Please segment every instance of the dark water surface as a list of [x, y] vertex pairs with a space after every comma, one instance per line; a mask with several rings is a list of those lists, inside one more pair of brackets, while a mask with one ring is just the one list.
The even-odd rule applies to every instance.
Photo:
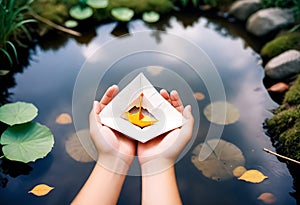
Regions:
[[[240, 118], [237, 123], [225, 126], [222, 138], [238, 146], [242, 151], [246, 161], [244, 166], [248, 169], [258, 169], [269, 178], [260, 184], [247, 183], [233, 178], [222, 181], [215, 181], [204, 176], [191, 162], [191, 153], [194, 147], [203, 141], [203, 135], [209, 123], [202, 114], [203, 109], [210, 103], [208, 98], [198, 102], [201, 120], [200, 132], [191, 149], [176, 166], [178, 184], [184, 204], [201, 204], [205, 205], [226, 204], [243, 204], [247, 205], [264, 204], [256, 198], [264, 192], [270, 192], [278, 198], [274, 204], [282, 205], [297, 204], [290, 194], [293, 190], [293, 181], [285, 164], [278, 161], [277, 158], [263, 152], [261, 148], [265, 147], [273, 150], [270, 140], [264, 133], [262, 126], [263, 121], [272, 115], [270, 111], [277, 106], [269, 97], [262, 83], [264, 74], [262, 68], [259, 64], [260, 59], [254, 50], [258, 50], [260, 45], [248, 36], [239, 26], [229, 27], [225, 20], [214, 18], [210, 19], [197, 15], [187, 14], [186, 20], [181, 16], [176, 15], [162, 20], [161, 24], [155, 26], [146, 24], [140, 20], [134, 20], [128, 24], [128, 33], [153, 29], [158, 29], [173, 33], [189, 40], [199, 46], [207, 53], [214, 63], [222, 79], [226, 93], [227, 100], [236, 106], [240, 112]], [[39, 114], [36, 120], [50, 127], [55, 137], [55, 145], [51, 153], [44, 159], [28, 164], [32, 168], [22, 167], [20, 175], [11, 177], [13, 170], [7, 170], [2, 164], [3, 176], [8, 178], [8, 182], [5, 188], [1, 188], [0, 195], [0, 204], [68, 204], [75, 196], [89, 175], [94, 163], [80, 163], [69, 157], [65, 150], [65, 141], [75, 132], [74, 125], [60, 125], [55, 123], [56, 117], [61, 113], [72, 113], [72, 94], [77, 74], [85, 60], [96, 48], [126, 32], [123, 25], [119, 25], [116, 30], [117, 23], [109, 23], [101, 26], [92, 32], [88, 43], [83, 41], [72, 39], [63, 39], [63, 45], [55, 45], [55, 42], [48, 42], [37, 48], [32, 57], [30, 66], [21, 73], [15, 75], [17, 85], [9, 91], [13, 93], [10, 101], [25, 101], [34, 103], [39, 109]], [[141, 186], [140, 177], [131, 176], [126, 179], [118, 204], [140, 204]], [[56, 188], [49, 195], [42, 197], [36, 197], [27, 193], [32, 187], [40, 183], [46, 183]], [[193, 90], [207, 94], [203, 84], [192, 79], [186, 79]], [[116, 71], [116, 80], [121, 76]], [[118, 83], [111, 79], [106, 79], [112, 83]], [[182, 69], [179, 67], [174, 67], [174, 71]]]

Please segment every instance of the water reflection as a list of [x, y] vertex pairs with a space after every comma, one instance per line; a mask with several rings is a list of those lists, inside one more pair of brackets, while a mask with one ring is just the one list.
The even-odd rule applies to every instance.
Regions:
[[[272, 156], [262, 152], [262, 147], [272, 148], [271, 142], [262, 129], [262, 123], [266, 117], [270, 116], [270, 111], [275, 106], [268, 96], [262, 83], [263, 71], [261, 67], [257, 65], [258, 61], [257, 57], [247, 45], [259, 49], [262, 43], [246, 33], [241, 25], [228, 23], [226, 19], [208, 14], [204, 17], [198, 13], [189, 13], [188, 22], [179, 14], [162, 18], [161, 23], [148, 25], [140, 20], [136, 20], [129, 23], [127, 28], [129, 33], [145, 30], [154, 29], [164, 30], [183, 37], [192, 41], [206, 52], [214, 62], [223, 81], [227, 96], [227, 100], [237, 106], [240, 111], [241, 117], [237, 123], [225, 127], [222, 137], [225, 140], [234, 144], [241, 149], [245, 158], [245, 168], [250, 169], [258, 169], [270, 178], [261, 184], [250, 184], [232, 179], [216, 182], [206, 178], [194, 166], [191, 162], [191, 151], [176, 165], [178, 183], [184, 204], [211, 204], [262, 204], [256, 199], [260, 194], [266, 192], [272, 192], [277, 198], [276, 204], [295, 204], [294, 199], [288, 194], [293, 190], [292, 185], [293, 181], [285, 165]], [[55, 123], [56, 116], [60, 113], [66, 112], [71, 113], [71, 103], [73, 88], [76, 78], [81, 66], [88, 56], [87, 50], [92, 50], [98, 45], [102, 45], [115, 37], [111, 34], [117, 23], [109, 23], [101, 26], [94, 30], [88, 40], [89, 45], [83, 45], [75, 39], [67, 39], [63, 37], [59, 45], [50, 45], [37, 48], [34, 58], [39, 60], [31, 61], [31, 66], [22, 74], [15, 75], [17, 86], [8, 91], [15, 94], [11, 97], [12, 101], [20, 100], [32, 102], [39, 108], [40, 114], [37, 120], [47, 125], [54, 132], [55, 140], [55, 146], [49, 158], [44, 159], [30, 165], [33, 169], [29, 175], [10, 179], [5, 189], [1, 190], [0, 196], [3, 204], [19, 204], [23, 202], [30, 204], [68, 204], [83, 184], [92, 169], [93, 163], [83, 163], [77, 162], [68, 156], [65, 150], [65, 144], [69, 136], [75, 131], [72, 125], [59, 125]], [[118, 204], [140, 204], [141, 185], [140, 178], [128, 176]], [[37, 199], [27, 195], [28, 188], [41, 181], [46, 182], [56, 187], [54, 192], [44, 198]], [[202, 111], [211, 102], [208, 96], [202, 100], [197, 102], [200, 110], [201, 124], [198, 137], [192, 146], [192, 150], [203, 141], [202, 137], [206, 134], [209, 123], [205, 118]], [[191, 76], [186, 76], [193, 90], [208, 95], [205, 85]], [[187, 71], [175, 62], [169, 61], [168, 67], [181, 74], [188, 75]], [[161, 36], [154, 32], [152, 38], [158, 43], [164, 40]], [[141, 60], [146, 64], [153, 65], [153, 60], [145, 57]], [[106, 83], [99, 89], [103, 89], [115, 82], [108, 78]], [[125, 73], [111, 73], [115, 80]], [[170, 45], [174, 49], [180, 49], [180, 45]], [[134, 62], [127, 64], [134, 66]], [[89, 109], [91, 105], [84, 105]], [[189, 56], [186, 52], [182, 55]], [[85, 117], [82, 121], [88, 121]]]

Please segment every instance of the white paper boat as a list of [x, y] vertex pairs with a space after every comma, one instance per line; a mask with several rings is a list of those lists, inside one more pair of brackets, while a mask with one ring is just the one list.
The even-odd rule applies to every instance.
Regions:
[[[141, 73], [127, 85], [100, 113], [101, 123], [128, 136], [141, 142], [146, 142], [162, 134], [178, 127], [182, 126], [185, 120], [181, 114], [167, 101], [165, 100], [144, 75], [145, 74]], [[141, 93], [143, 93], [142, 103], [142, 107], [148, 111], [158, 121], [153, 124], [149, 126], [142, 128], [133, 124], [123, 115], [134, 107], [139, 107], [139, 101]]]

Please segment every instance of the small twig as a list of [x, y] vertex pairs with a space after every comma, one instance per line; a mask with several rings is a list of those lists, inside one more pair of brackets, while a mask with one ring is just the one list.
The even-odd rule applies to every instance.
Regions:
[[82, 34], [78, 32], [70, 29], [68, 29], [64, 27], [54, 23], [54, 22], [51, 21], [33, 12], [29, 13], [36, 19], [39, 21], [40, 21], [56, 29], [69, 34], [80, 37], [81, 35]]
[[294, 159], [281, 155], [274, 152], [266, 148], [263, 148], [264, 151], [271, 154], [286, 160], [296, 163], [300, 165], [300, 162]]

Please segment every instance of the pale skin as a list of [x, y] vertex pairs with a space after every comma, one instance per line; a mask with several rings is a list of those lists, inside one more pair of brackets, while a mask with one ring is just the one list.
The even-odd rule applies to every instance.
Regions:
[[[99, 102], [95, 102], [92, 110], [90, 114], [90, 132], [98, 153], [98, 161], [88, 179], [72, 203], [73, 204], [103, 204], [108, 205], [117, 203], [126, 174], [135, 156], [137, 153], [142, 172], [142, 204], [146, 205], [155, 204], [160, 204], [171, 205], [182, 204], [176, 180], [174, 165], [178, 156], [192, 137], [192, 133], [194, 121], [191, 111], [191, 106], [184, 107], [177, 92], [173, 90], [170, 94], [165, 90], [161, 90], [161, 95], [175, 107], [183, 116], [186, 120], [185, 124], [180, 128], [175, 129], [146, 143], [139, 143], [101, 124], [101, 120], [98, 115], [104, 107], [109, 103], [118, 92], [118, 87], [113, 84], [106, 92]], [[114, 162], [112, 167], [111, 165], [112, 160]]]

